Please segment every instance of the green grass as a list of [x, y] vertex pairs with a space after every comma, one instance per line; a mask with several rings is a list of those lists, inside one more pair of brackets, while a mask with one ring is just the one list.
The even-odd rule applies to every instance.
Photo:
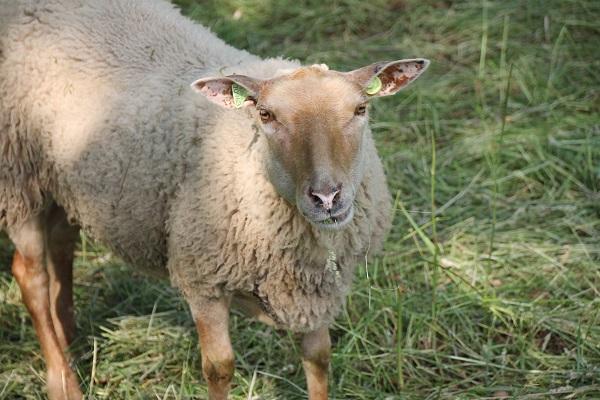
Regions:
[[[346, 309], [332, 329], [334, 349], [330, 382], [332, 399], [600, 399], [600, 25], [600, 2], [593, 0], [474, 1], [358, 0], [317, 1], [177, 0], [184, 13], [209, 26], [228, 42], [264, 56], [284, 55], [345, 70], [380, 60], [425, 56], [433, 61], [430, 69], [417, 84], [393, 98], [380, 99], [373, 103], [372, 126], [396, 201], [395, 225], [382, 254], [361, 265]], [[78, 369], [84, 389], [98, 399], [158, 398], [165, 399], [206, 398], [194, 328], [185, 305], [166, 282], [158, 282], [138, 276], [86, 240], [77, 257], [76, 280], [79, 338], [75, 346], [79, 354]], [[306, 399], [296, 337], [235, 316], [231, 327], [237, 362], [232, 399]], [[6, 239], [0, 240], [0, 398], [43, 398], [44, 370], [38, 344], [8, 267], [10, 247]]]

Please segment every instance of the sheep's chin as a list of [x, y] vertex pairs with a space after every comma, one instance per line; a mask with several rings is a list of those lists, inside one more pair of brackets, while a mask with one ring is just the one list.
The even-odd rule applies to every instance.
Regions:
[[325, 219], [317, 221], [313, 220], [309, 220], [313, 225], [320, 229], [333, 231], [342, 229], [348, 225], [351, 222], [354, 215], [354, 208], [352, 206], [342, 213], [334, 217], [329, 217]]

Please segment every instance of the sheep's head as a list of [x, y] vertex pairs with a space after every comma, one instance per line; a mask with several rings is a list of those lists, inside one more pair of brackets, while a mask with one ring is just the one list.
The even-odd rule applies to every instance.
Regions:
[[330, 70], [323, 66], [302, 67], [287, 74], [266, 80], [256, 79], [241, 75], [234, 75], [218, 78], [202, 78], [191, 85], [210, 100], [226, 108], [248, 108], [268, 141], [267, 169], [270, 180], [280, 195], [296, 206], [306, 219], [318, 227], [325, 229], [340, 229], [351, 221], [354, 212], [353, 201], [363, 176], [364, 153], [363, 148], [363, 139], [368, 130], [368, 102], [373, 98], [395, 94], [421, 75], [430, 63], [422, 58], [389, 62], [379, 62], [354, 71], [344, 73]]

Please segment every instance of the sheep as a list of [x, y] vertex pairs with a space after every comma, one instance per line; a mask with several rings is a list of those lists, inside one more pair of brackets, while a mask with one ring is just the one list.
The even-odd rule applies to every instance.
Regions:
[[383, 170], [368, 124], [368, 100], [397, 93], [423, 73], [430, 62], [424, 59], [379, 62], [348, 72], [333, 71], [322, 65], [306, 66], [284, 58], [264, 59], [227, 45], [205, 28], [182, 17], [174, 7], [165, 1], [0, 0], [0, 228], [7, 231], [16, 248], [12, 270], [33, 321], [46, 363], [49, 399], [79, 399], [83, 396], [69, 362], [68, 348], [75, 331], [72, 290], [73, 248], [81, 228], [128, 263], [153, 275], [168, 277], [188, 303], [199, 334], [203, 372], [211, 399], [227, 399], [235, 361], [227, 329], [231, 305], [266, 323], [303, 334], [301, 350], [310, 400], [326, 399], [330, 343], [328, 327], [343, 306], [358, 262], [379, 249], [390, 226], [391, 204]]

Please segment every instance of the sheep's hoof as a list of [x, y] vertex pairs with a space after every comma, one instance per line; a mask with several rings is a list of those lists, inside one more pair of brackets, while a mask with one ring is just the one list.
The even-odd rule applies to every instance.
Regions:
[[83, 400], [83, 395], [79, 386], [78, 380], [73, 372], [70, 368], [63, 368], [58, 370], [48, 371], [47, 376], [47, 382], [48, 396], [49, 400]]

